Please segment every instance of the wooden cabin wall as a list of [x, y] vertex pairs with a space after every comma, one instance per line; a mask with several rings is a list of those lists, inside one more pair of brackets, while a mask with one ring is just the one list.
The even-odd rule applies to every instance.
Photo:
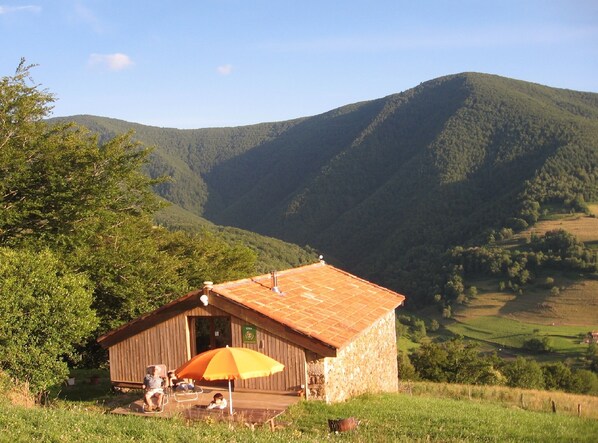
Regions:
[[269, 376], [235, 381], [235, 388], [278, 392], [283, 391], [298, 391], [302, 385], [305, 386], [306, 372], [305, 353], [303, 349], [290, 342], [285, 340], [257, 327], [257, 344], [242, 343], [242, 327], [246, 322], [236, 317], [231, 317], [231, 322], [233, 346], [249, 348], [267, 355], [285, 365], [285, 369], [281, 372]]
[[235, 381], [235, 388], [278, 392], [283, 391], [297, 391], [306, 385], [306, 368], [304, 349], [257, 327], [257, 344], [247, 344], [242, 342], [242, 326], [248, 323], [209, 304], [207, 307], [199, 306], [154, 326], [109, 348], [110, 376], [112, 382], [141, 383], [147, 367], [154, 364], [165, 364], [168, 369], [175, 369], [191, 358], [189, 322], [187, 317], [216, 316], [227, 316], [231, 318], [232, 346], [250, 348], [263, 353], [284, 364], [285, 368], [282, 372], [266, 377]]
[[189, 343], [189, 332], [187, 316], [228, 315], [222, 311], [210, 305], [206, 307], [196, 307], [177, 316], [156, 325], [136, 335], [114, 345], [109, 348], [110, 376], [112, 382], [141, 383], [147, 367], [154, 364], [165, 364], [168, 369], [175, 369], [191, 358]]

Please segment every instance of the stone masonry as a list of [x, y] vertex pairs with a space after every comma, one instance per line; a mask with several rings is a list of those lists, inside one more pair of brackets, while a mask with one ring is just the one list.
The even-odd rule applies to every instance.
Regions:
[[324, 400], [328, 403], [340, 402], [364, 393], [387, 392], [396, 392], [398, 388], [398, 376], [395, 319], [395, 313], [392, 311], [373, 324], [349, 344], [339, 350], [337, 357], [330, 357], [317, 359], [313, 356], [307, 358], [308, 368], [308, 398]]

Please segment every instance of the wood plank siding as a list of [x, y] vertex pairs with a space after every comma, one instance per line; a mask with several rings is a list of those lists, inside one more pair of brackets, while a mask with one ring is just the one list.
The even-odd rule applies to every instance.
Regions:
[[227, 315], [213, 306], [196, 307], [172, 318], [157, 324], [152, 327], [109, 347], [110, 375], [112, 382], [142, 382], [146, 367], [153, 364], [165, 364], [168, 369], [175, 369], [191, 358], [189, 343], [189, 330], [187, 318], [190, 315], [200, 316], [219, 315]]
[[262, 329], [257, 328], [257, 344], [246, 344], [242, 343], [242, 326], [247, 323], [236, 317], [231, 317], [231, 323], [233, 342], [233, 346], [244, 347], [252, 349], [265, 354], [285, 365], [285, 369], [281, 372], [268, 377], [261, 377], [252, 379], [240, 380], [235, 381], [235, 388], [250, 389], [265, 391], [280, 392], [297, 391], [301, 389], [301, 385], [305, 386], [306, 370], [305, 353], [303, 349], [282, 338], [276, 336]]
[[191, 346], [194, 332], [189, 330], [189, 317], [224, 316], [231, 318], [232, 346], [247, 347], [266, 354], [284, 364], [286, 368], [281, 372], [272, 376], [245, 380], [238, 380], [234, 383], [236, 388], [276, 392], [297, 390], [306, 383], [306, 374], [305, 353], [303, 349], [284, 339], [262, 329], [257, 328], [257, 344], [242, 344], [242, 326], [248, 322], [230, 315], [212, 305], [195, 307], [153, 326], [109, 347], [110, 375], [112, 382], [117, 385], [141, 384], [147, 366], [155, 364], [165, 364], [168, 369], [175, 369], [191, 358], [195, 353]]

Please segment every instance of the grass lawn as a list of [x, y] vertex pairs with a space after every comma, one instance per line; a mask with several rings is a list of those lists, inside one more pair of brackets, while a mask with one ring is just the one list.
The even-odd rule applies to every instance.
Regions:
[[[0, 427], [4, 432], [0, 440], [15, 442], [45, 441], [66, 442], [106, 442], [115, 443], [127, 441], [163, 442], [188, 441], [253, 442], [283, 442], [294, 441], [317, 442], [332, 440], [367, 442], [433, 441], [452, 442], [567, 441], [592, 442], [598, 434], [598, 420], [567, 415], [532, 412], [476, 400], [460, 400], [403, 394], [364, 395], [341, 404], [327, 405], [321, 402], [303, 402], [294, 406], [279, 419], [280, 424], [274, 432], [267, 427], [251, 428], [242, 424], [199, 422], [187, 422], [182, 419], [167, 419], [110, 415], [73, 404], [65, 404], [61, 407], [29, 408], [3, 405], [0, 409]], [[330, 434], [327, 419], [354, 417], [361, 421], [357, 430], [338, 434]]]

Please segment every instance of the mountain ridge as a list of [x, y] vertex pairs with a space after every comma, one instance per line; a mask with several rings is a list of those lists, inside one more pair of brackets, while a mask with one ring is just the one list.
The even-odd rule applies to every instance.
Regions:
[[489, 74], [461, 73], [430, 80], [406, 91], [373, 100], [348, 105], [311, 117], [238, 127], [185, 130], [163, 129], [93, 117], [64, 118], [77, 121], [104, 135], [133, 128], [139, 141], [157, 146], [149, 171], [151, 175], [171, 174], [175, 180], [156, 189], [161, 196], [217, 224], [234, 226], [314, 248], [349, 270], [401, 291], [419, 291], [417, 281], [408, 269], [423, 260], [433, 263], [439, 254], [453, 245], [484, 241], [489, 230], [498, 230], [516, 219], [527, 225], [535, 221], [538, 206], [557, 200], [562, 205], [580, 195], [587, 201], [598, 198], [598, 94], [553, 88]]

